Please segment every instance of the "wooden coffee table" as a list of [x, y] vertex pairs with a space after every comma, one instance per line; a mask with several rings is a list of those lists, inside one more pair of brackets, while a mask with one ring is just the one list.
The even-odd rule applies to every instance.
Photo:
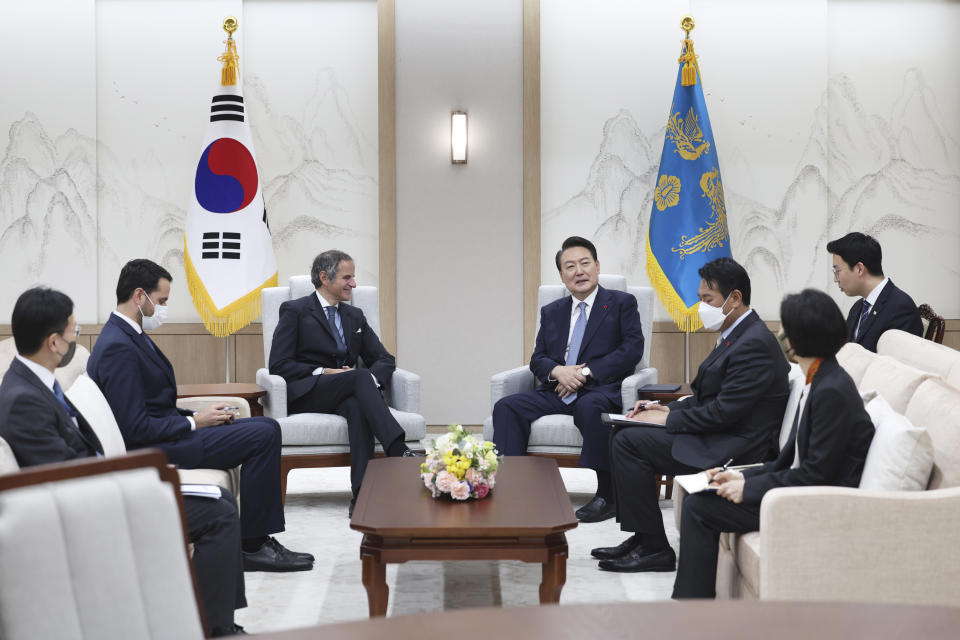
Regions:
[[370, 460], [350, 525], [364, 534], [360, 549], [362, 564], [362, 581], [367, 591], [370, 617], [386, 615], [389, 593], [385, 578], [387, 563], [400, 563], [413, 560], [453, 561], [460, 560], [514, 560], [542, 563], [542, 580], [539, 591], [540, 603], [557, 603], [566, 578], [567, 541], [564, 532], [576, 527], [578, 523], [557, 466], [553, 460], [533, 457], [508, 457], [497, 474], [495, 488], [486, 499], [461, 502], [432, 498], [419, 477], [420, 458], [385, 458]]

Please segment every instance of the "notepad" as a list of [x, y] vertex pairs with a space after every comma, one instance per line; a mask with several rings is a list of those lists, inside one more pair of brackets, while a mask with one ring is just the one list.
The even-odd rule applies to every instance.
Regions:
[[218, 499], [222, 497], [222, 490], [218, 485], [200, 484], [181, 484], [180, 486], [182, 495], [207, 498], [212, 499]]
[[605, 424], [612, 426], [646, 426], [651, 427], [664, 428], [663, 424], [652, 422], [648, 422], [636, 419], [627, 418], [625, 414], [617, 414], [601, 413], [601, 421]]
[[689, 494], [704, 492], [715, 492], [717, 487], [711, 485], [705, 472], [700, 472], [694, 474], [675, 476], [674, 483], [680, 486]]

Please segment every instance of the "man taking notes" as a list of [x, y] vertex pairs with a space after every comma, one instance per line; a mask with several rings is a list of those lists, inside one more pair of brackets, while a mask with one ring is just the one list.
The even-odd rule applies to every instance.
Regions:
[[575, 512], [580, 522], [596, 522], [608, 519], [615, 514], [615, 499], [611, 480], [609, 454], [609, 427], [601, 423], [601, 413], [621, 410], [621, 381], [633, 373], [643, 354], [644, 342], [636, 297], [627, 293], [605, 289], [599, 286], [599, 265], [595, 246], [587, 239], [574, 236], [565, 240], [556, 256], [556, 263], [564, 284], [572, 295], [545, 305], [541, 310], [541, 322], [529, 368], [539, 382], [537, 390], [507, 396], [496, 403], [493, 413], [494, 443], [502, 455], [525, 455], [532, 422], [547, 414], [571, 414], [583, 438], [580, 465], [596, 470], [598, 487], [595, 497]]
[[101, 331], [88, 363], [88, 374], [99, 386], [111, 407], [128, 449], [155, 447], [164, 451], [171, 463], [183, 468], [204, 468], [229, 469], [240, 465], [240, 511], [243, 534], [244, 566], [246, 570], [279, 571], [298, 571], [312, 569], [313, 555], [291, 552], [269, 534], [285, 530], [280, 483], [280, 427], [274, 419], [260, 417], [237, 420], [222, 405], [195, 412], [178, 410], [176, 382], [172, 364], [144, 331], [160, 327], [166, 316], [166, 304], [170, 294], [172, 277], [168, 271], [150, 260], [139, 259], [128, 262], [121, 271], [116, 291], [118, 304]]
[[880, 244], [872, 237], [858, 232], [852, 232], [827, 244], [827, 250], [832, 254], [834, 280], [845, 295], [862, 297], [850, 309], [847, 319], [848, 341], [861, 344], [864, 348], [875, 352], [879, 338], [887, 329], [898, 329], [920, 336], [923, 329], [918, 308], [910, 296], [895, 286], [889, 278], [885, 277], [882, 268], [882, 252]]
[[659, 506], [655, 475], [682, 475], [721, 465], [732, 459], [735, 465], [772, 459], [778, 451], [779, 434], [789, 393], [788, 367], [775, 336], [749, 306], [751, 295], [750, 279], [743, 267], [729, 258], [719, 258], [700, 268], [699, 313], [705, 329], [721, 331], [715, 348], [702, 363], [692, 384], [693, 395], [665, 406], [638, 402], [628, 416], [664, 426], [634, 426], [618, 428], [611, 437], [611, 458], [621, 529], [634, 534], [617, 546], [596, 548], [591, 552], [603, 570], [621, 572], [674, 571], [677, 556], [668, 543]]

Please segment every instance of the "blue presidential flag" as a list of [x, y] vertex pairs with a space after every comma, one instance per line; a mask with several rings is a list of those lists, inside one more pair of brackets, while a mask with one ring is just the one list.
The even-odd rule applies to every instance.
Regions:
[[188, 285], [196, 308], [208, 331], [217, 337], [225, 337], [248, 325], [261, 314], [261, 289], [277, 285], [278, 274], [253, 147], [247, 112], [238, 76], [238, 58], [232, 31], [222, 61], [221, 81], [214, 90], [209, 109], [209, 122], [195, 173], [194, 188], [186, 219], [184, 259]]
[[716, 149], [703, 93], [700, 74], [691, 40], [686, 38], [683, 45], [674, 95], [670, 110], [650, 219], [647, 243], [647, 274], [661, 302], [679, 328], [688, 333], [702, 327], [697, 310], [699, 278], [698, 271], [704, 264], [720, 257], [730, 257], [731, 253], [722, 183]]

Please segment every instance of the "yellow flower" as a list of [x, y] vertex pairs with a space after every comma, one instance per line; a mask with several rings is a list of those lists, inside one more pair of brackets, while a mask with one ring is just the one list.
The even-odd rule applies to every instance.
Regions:
[[660, 178], [654, 194], [657, 208], [659, 211], [663, 211], [667, 208], [678, 204], [681, 185], [679, 178], [663, 174]]

